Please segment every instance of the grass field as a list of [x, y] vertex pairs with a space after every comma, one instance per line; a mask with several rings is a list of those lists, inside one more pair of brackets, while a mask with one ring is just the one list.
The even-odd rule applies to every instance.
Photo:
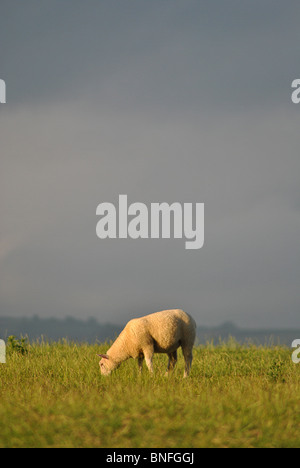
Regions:
[[233, 341], [225, 345], [195, 347], [191, 376], [183, 380], [183, 358], [180, 350], [177, 367], [173, 375], [168, 378], [164, 377], [167, 360], [166, 355], [154, 355], [155, 376], [150, 376], [145, 366], [142, 376], [138, 376], [137, 363], [132, 360], [125, 362], [112, 376], [104, 378], [100, 374], [96, 352], [106, 352], [108, 345], [81, 345], [64, 342], [50, 344], [44, 343], [30, 345], [25, 355], [17, 347], [7, 346], [7, 364], [0, 364], [0, 447], [147, 447], [152, 448], [239, 447], [300, 447], [300, 364], [294, 364], [291, 359], [291, 349], [280, 347], [269, 347], [241, 346]]

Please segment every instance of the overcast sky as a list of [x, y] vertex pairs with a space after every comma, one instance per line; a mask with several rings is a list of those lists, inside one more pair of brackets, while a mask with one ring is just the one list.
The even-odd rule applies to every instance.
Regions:
[[[291, 82], [300, 76], [300, 5], [298, 1], [275, 2], [270, 0], [227, 1], [173, 0], [94, 0], [34, 1], [0, 0], [0, 76], [7, 84], [7, 104], [0, 105], [0, 315], [55, 317], [97, 318], [101, 322], [123, 323], [133, 317], [168, 308], [182, 308], [193, 315], [199, 325], [216, 325], [229, 320], [243, 327], [300, 327], [300, 153], [300, 106], [291, 102]], [[96, 235], [96, 207], [102, 202], [118, 203], [118, 194], [128, 194], [128, 203], [177, 202], [205, 203], [205, 243], [201, 250], [185, 250], [182, 239], [100, 240]]]

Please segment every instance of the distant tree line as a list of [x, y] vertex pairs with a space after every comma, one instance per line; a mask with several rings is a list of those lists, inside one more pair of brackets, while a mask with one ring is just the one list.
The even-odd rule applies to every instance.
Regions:
[[[31, 341], [39, 340], [54, 341], [65, 339], [72, 341], [93, 343], [114, 340], [122, 330], [125, 324], [100, 323], [94, 318], [90, 318], [86, 320], [81, 320], [69, 316], [63, 319], [53, 318], [43, 318], [36, 315], [30, 317], [0, 317], [0, 339], [6, 340], [9, 336], [13, 335], [18, 337], [25, 336]], [[229, 321], [219, 326], [215, 327], [197, 327], [197, 344], [203, 344], [210, 342], [217, 344], [221, 341], [227, 341], [232, 338], [241, 343], [251, 343], [259, 345], [285, 345], [290, 347], [293, 340], [299, 338], [300, 340], [300, 330], [262, 329], [243, 329], [239, 328]]]
[[96, 341], [102, 342], [112, 340], [120, 333], [122, 326], [109, 323], [100, 324], [96, 319], [90, 318], [85, 321], [71, 317], [67, 317], [63, 319], [51, 318], [42, 318], [36, 316], [19, 318], [13, 317], [0, 317], [0, 336], [4, 339], [11, 335], [20, 336], [27, 336], [30, 341], [36, 340], [42, 338], [49, 341], [56, 341], [65, 338], [71, 341], [85, 342], [92, 343]]

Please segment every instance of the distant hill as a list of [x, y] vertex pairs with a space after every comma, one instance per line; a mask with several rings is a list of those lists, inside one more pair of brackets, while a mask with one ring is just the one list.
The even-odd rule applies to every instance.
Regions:
[[293, 340], [300, 338], [300, 329], [247, 329], [239, 328], [234, 324], [230, 322], [226, 322], [221, 325], [216, 327], [197, 327], [197, 339], [199, 344], [204, 344], [213, 341], [214, 345], [221, 341], [228, 341], [231, 337], [242, 343], [252, 343], [258, 345], [285, 345], [290, 347]]
[[0, 317], [0, 338], [5, 340], [9, 335], [21, 336], [19, 335], [28, 336], [30, 341], [43, 338], [50, 341], [56, 341], [65, 338], [71, 341], [84, 342], [92, 343], [98, 340], [102, 342], [113, 339], [119, 334], [123, 327], [118, 325], [109, 323], [99, 324], [96, 319], [92, 318], [85, 321], [76, 319], [72, 317], [66, 317], [65, 319], [47, 318], [41, 318], [37, 316], [27, 318], [20, 318]]
[[[46, 340], [55, 341], [65, 338], [71, 341], [93, 343], [97, 341], [102, 342], [111, 340], [116, 338], [124, 326], [110, 323], [100, 323], [94, 318], [87, 319], [86, 321], [68, 317], [63, 319], [49, 318], [41, 318], [37, 316], [27, 318], [5, 317], [0, 317], [0, 339], [6, 340], [8, 336], [13, 335], [18, 337], [27, 335], [30, 341], [36, 340], [42, 337]], [[238, 342], [243, 343], [251, 342], [255, 344], [270, 345], [285, 345], [290, 347], [293, 339], [300, 339], [300, 329], [243, 329], [230, 322], [226, 322], [216, 327], [197, 327], [197, 344], [203, 344], [213, 341], [214, 345], [222, 341], [226, 341], [231, 337], [235, 338]]]

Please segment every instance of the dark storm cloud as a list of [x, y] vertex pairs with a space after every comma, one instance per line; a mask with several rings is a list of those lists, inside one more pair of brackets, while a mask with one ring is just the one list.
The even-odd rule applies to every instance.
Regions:
[[[216, 324], [229, 319], [246, 326], [299, 326], [299, 199], [299, 109], [290, 102], [290, 82], [299, 75], [297, 3], [277, 4], [270, 2], [221, 2], [171, 1], [63, 2], [2, 2], [0, 40], [2, 45], [0, 77], [7, 81], [8, 103], [0, 108], [1, 183], [0, 190], [1, 230], [0, 250], [1, 276], [0, 286], [1, 314], [94, 317], [115, 322], [163, 308], [181, 307], [192, 313], [199, 324]], [[205, 243], [202, 250], [191, 252], [184, 250], [184, 240], [99, 240], [96, 236], [96, 206], [103, 201], [117, 202], [119, 193], [128, 193], [129, 202], [205, 202]]]
[[289, 83], [297, 73], [297, 53], [299, 6], [298, 2], [276, 3], [269, 1], [240, 2], [158, 1], [90, 2], [84, 3], [76, 0], [44, 2], [35, 1], [21, 2], [11, 0], [2, 2], [0, 19], [1, 67], [10, 86], [11, 102], [32, 102], [36, 99], [44, 100], [73, 98], [88, 88], [112, 104], [166, 106], [171, 108], [188, 107], [198, 111], [200, 105], [228, 105], [242, 108], [251, 104], [285, 102]]

